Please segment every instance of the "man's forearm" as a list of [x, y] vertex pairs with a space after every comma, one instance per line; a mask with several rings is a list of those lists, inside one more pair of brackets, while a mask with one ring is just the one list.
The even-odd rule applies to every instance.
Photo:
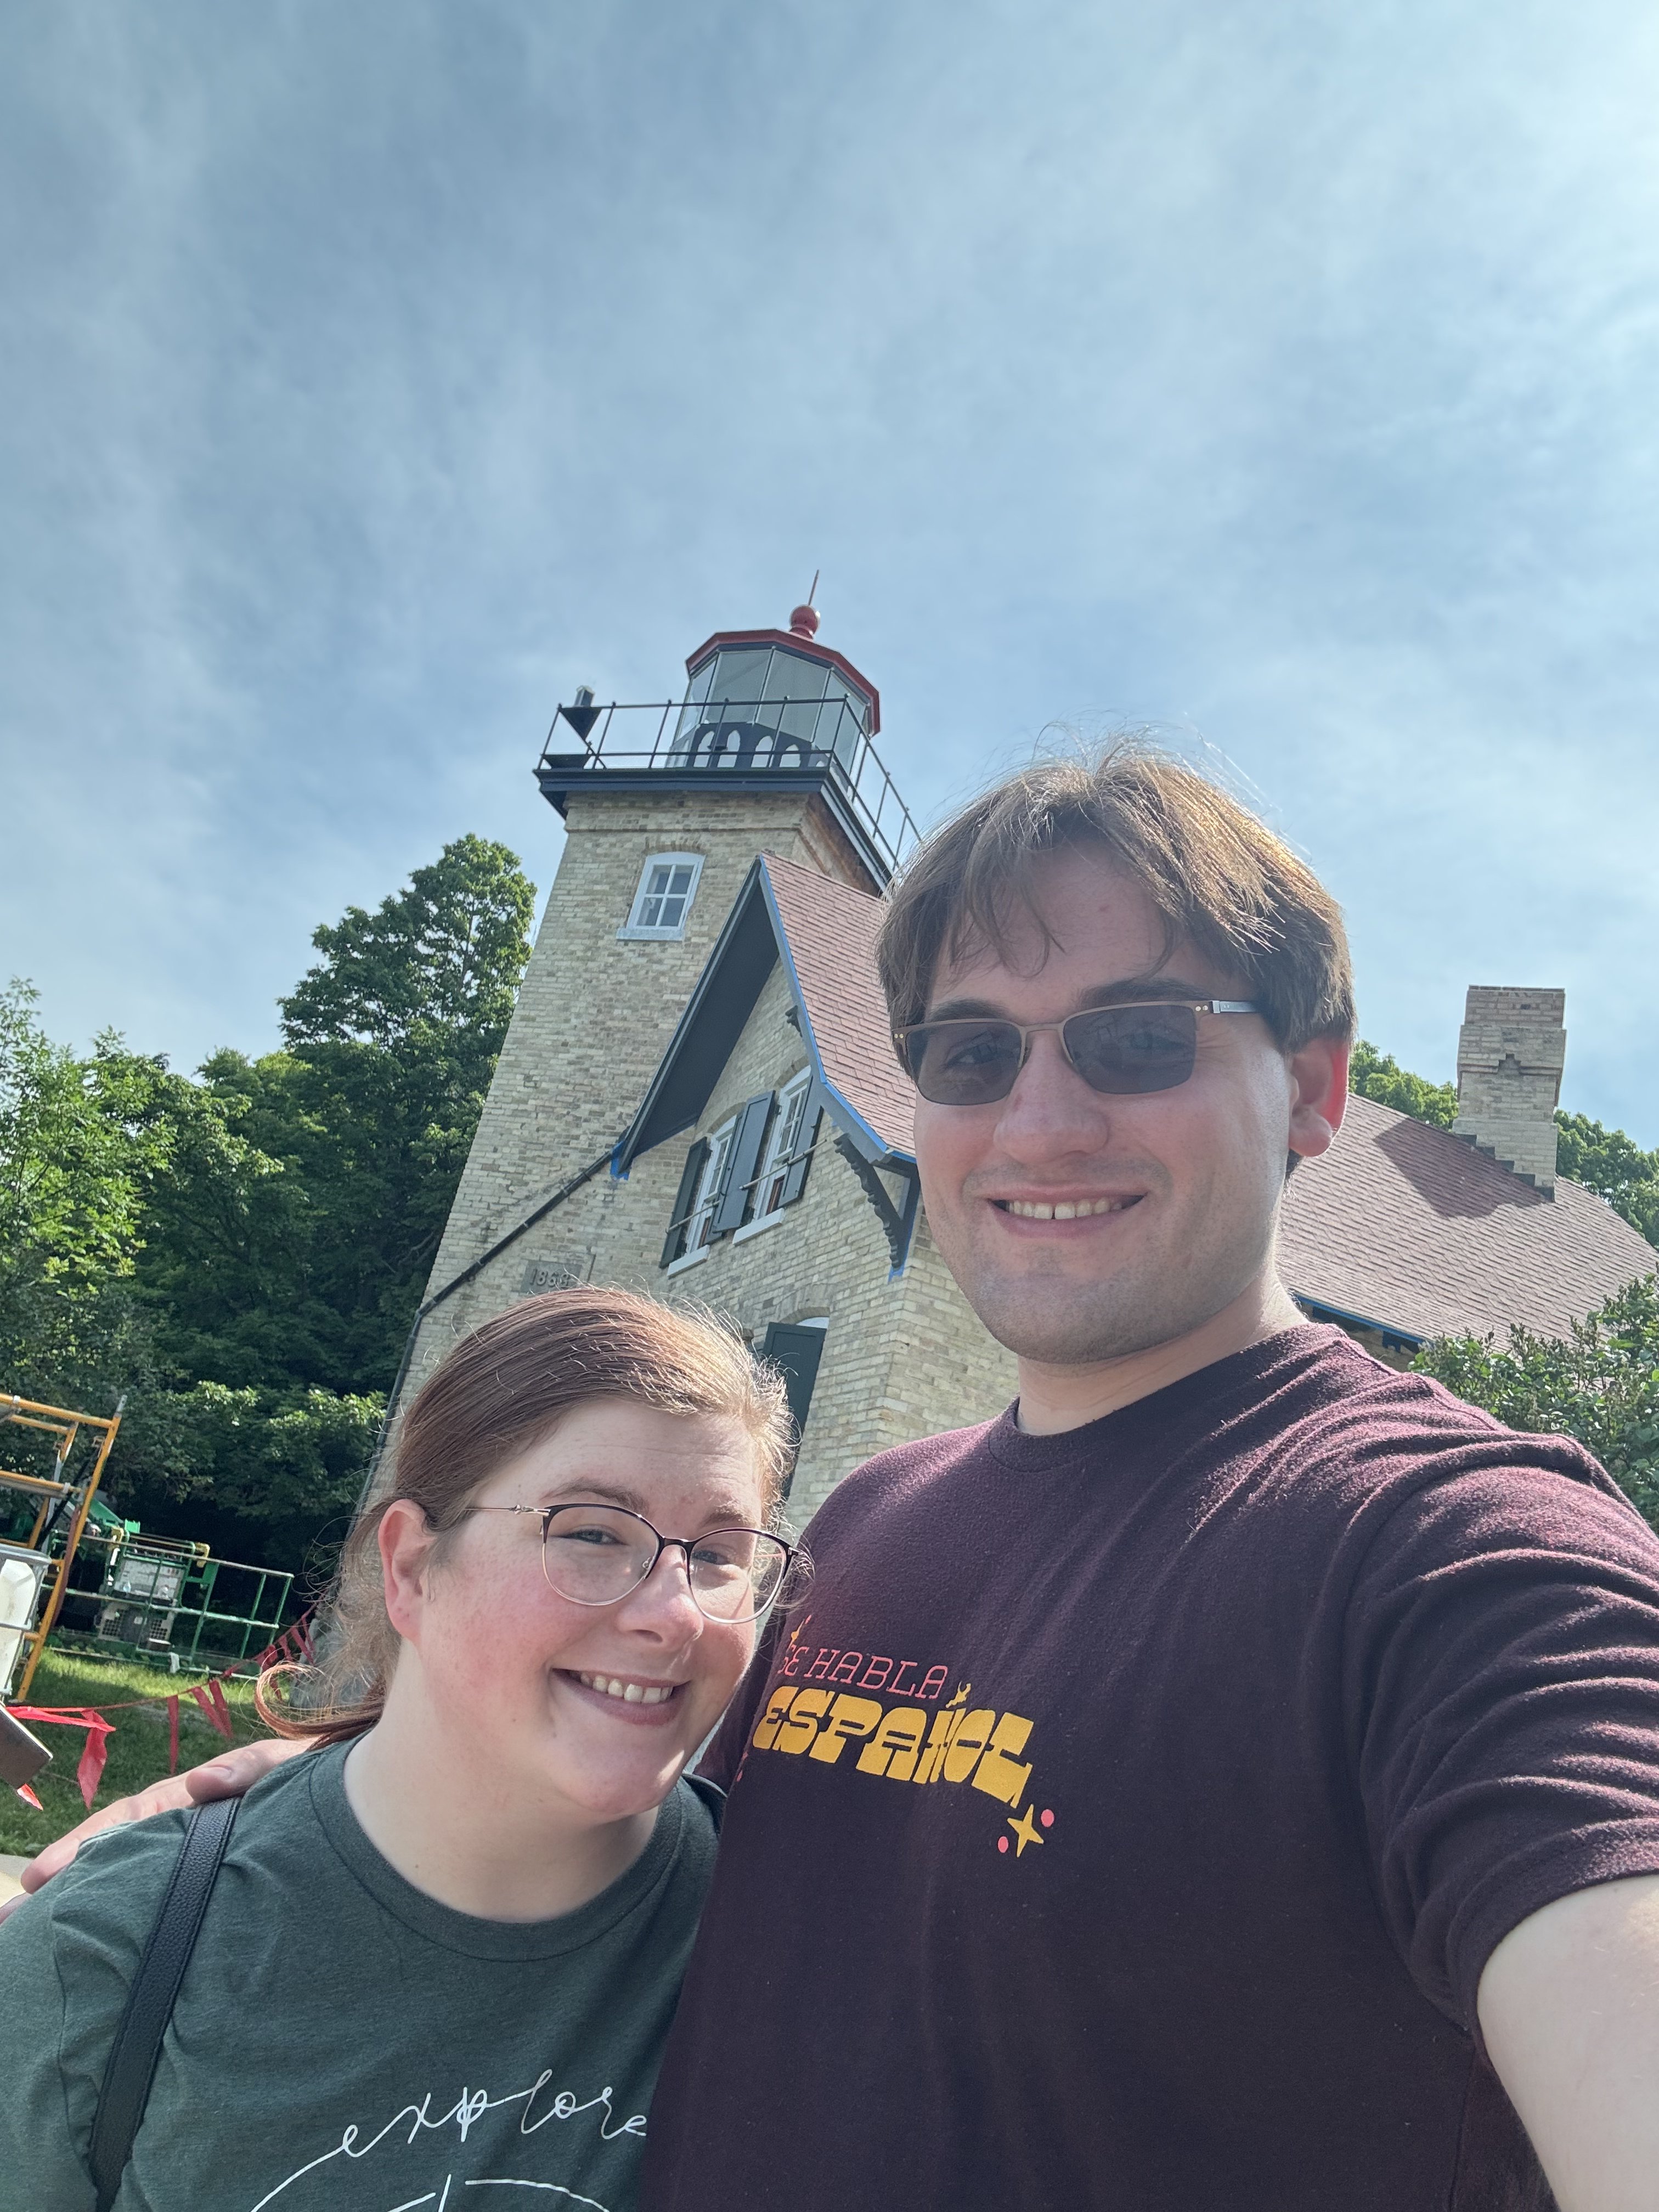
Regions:
[[1477, 1998], [1480, 2025], [1493, 2066], [1530, 2136], [1562, 2212], [1655, 2212], [1659, 2206], [1659, 1874], [1602, 1884], [1559, 1899], [1521, 1923], [1497, 1947], [1483, 1973]]

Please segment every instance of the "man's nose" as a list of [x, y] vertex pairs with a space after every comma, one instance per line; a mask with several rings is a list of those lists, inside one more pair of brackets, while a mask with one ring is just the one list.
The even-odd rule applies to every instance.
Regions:
[[1098, 1149], [1110, 1133], [1109, 1101], [1090, 1087], [1068, 1060], [1057, 1030], [1043, 1030], [1031, 1036], [1027, 1057], [1003, 1108], [998, 1127], [999, 1141], [1018, 1158], [1042, 1158]]

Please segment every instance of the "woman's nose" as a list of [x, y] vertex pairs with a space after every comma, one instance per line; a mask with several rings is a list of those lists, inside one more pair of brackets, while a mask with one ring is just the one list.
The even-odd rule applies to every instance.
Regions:
[[691, 1590], [688, 1555], [679, 1543], [665, 1542], [650, 1572], [623, 1601], [623, 1610], [635, 1626], [653, 1627], [665, 1634], [684, 1635], [687, 1628], [700, 1635], [705, 1620]]

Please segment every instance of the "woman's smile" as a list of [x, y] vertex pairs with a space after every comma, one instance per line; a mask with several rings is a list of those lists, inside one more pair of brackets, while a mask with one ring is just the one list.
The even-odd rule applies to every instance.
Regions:
[[647, 1725], [676, 1721], [675, 1703], [682, 1698], [687, 1686], [684, 1682], [652, 1681], [632, 1675], [557, 1669], [553, 1670], [559, 1680], [587, 1693], [587, 1698], [599, 1703], [611, 1718]]

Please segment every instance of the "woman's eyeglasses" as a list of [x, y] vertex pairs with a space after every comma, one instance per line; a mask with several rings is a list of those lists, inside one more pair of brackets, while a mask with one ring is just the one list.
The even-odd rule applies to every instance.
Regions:
[[1190, 1078], [1195, 1064], [1199, 1014], [1249, 1014], [1261, 1011], [1255, 1002], [1203, 1000], [1113, 1006], [1082, 1012], [1058, 1023], [1027, 1025], [995, 1018], [957, 1018], [910, 1025], [893, 1032], [900, 1059], [924, 1099], [939, 1104], [975, 1108], [1007, 1098], [1030, 1051], [1030, 1039], [1048, 1030], [1056, 1033], [1070, 1065], [1096, 1092], [1116, 1096], [1142, 1095], [1175, 1088]]
[[545, 1508], [527, 1505], [474, 1506], [470, 1510], [535, 1515], [541, 1520], [541, 1561], [547, 1584], [555, 1593], [579, 1605], [601, 1607], [616, 1603], [648, 1579], [665, 1548], [677, 1547], [684, 1553], [692, 1597], [707, 1619], [735, 1624], [757, 1619], [775, 1600], [793, 1556], [793, 1547], [768, 1532], [744, 1528], [717, 1528], [691, 1540], [665, 1536], [641, 1516], [624, 1508], [574, 1502]]

